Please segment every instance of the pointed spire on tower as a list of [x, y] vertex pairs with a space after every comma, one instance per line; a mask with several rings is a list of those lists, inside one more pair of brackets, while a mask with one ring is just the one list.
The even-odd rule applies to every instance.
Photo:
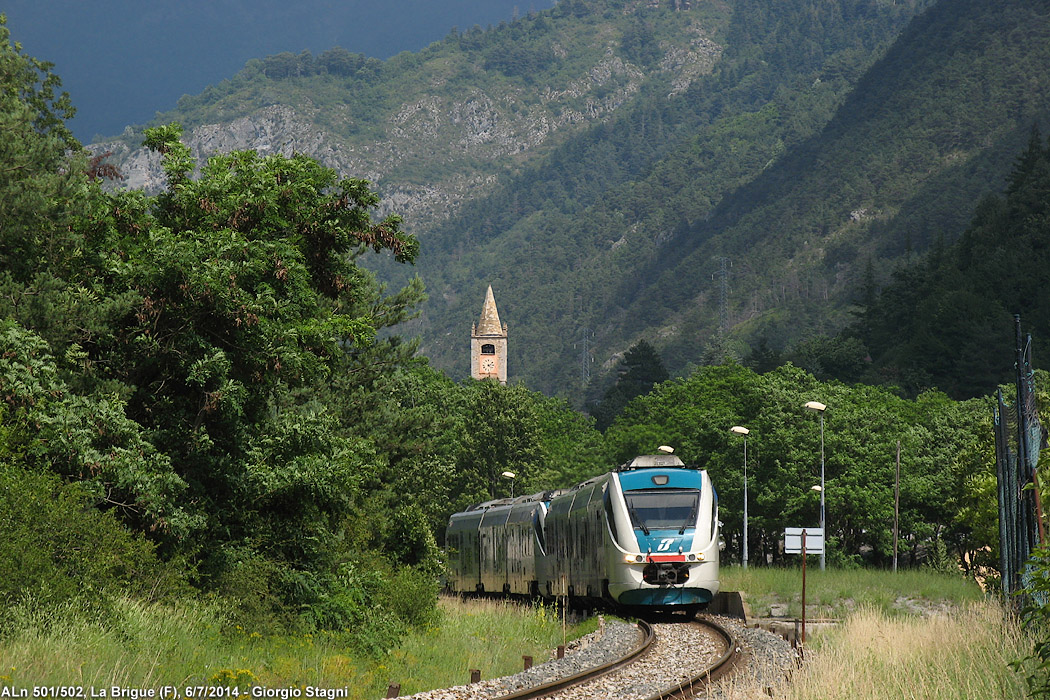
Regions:
[[480, 323], [477, 327], [477, 335], [502, 335], [504, 332], [503, 326], [501, 325], [491, 285], [487, 288], [486, 296], [481, 315]]

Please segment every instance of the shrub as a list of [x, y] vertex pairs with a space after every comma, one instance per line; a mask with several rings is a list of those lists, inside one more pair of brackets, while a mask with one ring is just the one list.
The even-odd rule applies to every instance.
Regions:
[[172, 598], [186, 589], [186, 583], [172, 565], [160, 563], [151, 543], [124, 528], [112, 513], [96, 510], [86, 490], [78, 484], [64, 484], [57, 476], [30, 472], [6, 462], [0, 462], [0, 561], [4, 561], [5, 573], [0, 579], [0, 605], [8, 609], [31, 597], [36, 605], [48, 608], [71, 604], [92, 608], [104, 605], [108, 595], [124, 592], [143, 599]]

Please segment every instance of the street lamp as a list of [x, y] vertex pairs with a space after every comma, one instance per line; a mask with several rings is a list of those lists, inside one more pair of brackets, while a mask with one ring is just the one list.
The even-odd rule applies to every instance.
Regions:
[[501, 477], [509, 479], [511, 483], [511, 499], [515, 498], [514, 497], [514, 485], [516, 474], [512, 472], [508, 471], [501, 472]]
[[747, 467], [747, 436], [750, 431], [746, 427], [740, 426], [733, 426], [729, 432], [743, 436], [744, 440], [743, 465], [743, 540], [742, 565], [744, 569], [748, 569], [748, 490]]
[[[820, 527], [825, 539], [825, 544], [827, 540], [827, 533], [825, 529], [825, 468], [824, 445], [824, 413], [826, 409], [826, 405], [816, 401], [809, 401], [802, 406], [808, 410], [818, 413], [820, 417], [820, 449], [821, 453], [820, 468], [821, 472], [820, 489]], [[820, 560], [820, 567], [822, 571], [825, 570], [826, 564], [825, 546], [821, 551]]]

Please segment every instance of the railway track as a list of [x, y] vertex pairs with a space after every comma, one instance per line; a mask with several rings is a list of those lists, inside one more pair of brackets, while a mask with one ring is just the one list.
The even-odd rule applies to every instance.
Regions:
[[616, 658], [571, 675], [503, 694], [487, 692], [475, 686], [465, 686], [418, 694], [415, 698], [437, 700], [527, 700], [535, 698], [551, 698], [557, 700], [599, 700], [606, 698], [621, 700], [659, 700], [690, 697], [708, 682], [718, 678], [732, 666], [737, 645], [732, 633], [712, 619], [700, 618], [689, 622], [659, 623], [639, 622], [638, 643]]
[[736, 647], [733, 634], [712, 620], [699, 619], [688, 623], [639, 623], [643, 641], [627, 655], [582, 673], [541, 686], [502, 696], [497, 700], [524, 700], [534, 698], [553, 698], [557, 700], [608, 698], [650, 700], [691, 697], [697, 689], [727, 670], [731, 664]]

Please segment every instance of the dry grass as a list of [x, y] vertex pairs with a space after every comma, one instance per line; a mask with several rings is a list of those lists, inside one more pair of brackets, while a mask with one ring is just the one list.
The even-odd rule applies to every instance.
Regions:
[[1023, 678], [1008, 667], [1009, 662], [1029, 654], [1031, 641], [997, 604], [989, 601], [971, 604], [955, 612], [923, 617], [891, 617], [872, 609], [864, 609], [850, 616], [842, 626], [822, 637], [820, 647], [809, 651], [807, 661], [779, 696], [795, 700], [865, 700], [914, 699], [918, 700], [1014, 698], [1026, 698]]

